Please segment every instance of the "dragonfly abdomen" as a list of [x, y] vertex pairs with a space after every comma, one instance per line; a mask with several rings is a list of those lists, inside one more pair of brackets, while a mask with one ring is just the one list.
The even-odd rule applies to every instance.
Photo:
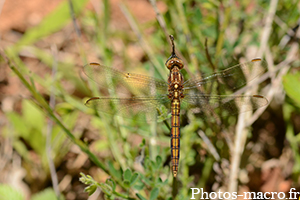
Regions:
[[178, 172], [178, 168], [180, 153], [180, 103], [179, 99], [173, 99], [173, 100], [171, 104], [171, 159], [173, 176], [176, 177]]

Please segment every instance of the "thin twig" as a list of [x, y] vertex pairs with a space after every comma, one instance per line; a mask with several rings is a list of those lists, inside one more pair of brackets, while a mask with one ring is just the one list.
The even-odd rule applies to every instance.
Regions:
[[155, 57], [153, 52], [148, 43], [147, 43], [136, 22], [131, 14], [125, 4], [121, 4], [120, 7], [120, 8], [130, 25], [132, 29], [138, 38], [140, 44], [143, 49], [148, 56], [150, 61], [158, 72], [162, 75], [166, 73], [165, 72], [162, 67], [157, 67], [161, 65]]
[[[150, 2], [156, 14], [156, 18], [159, 23], [160, 27], [162, 28], [166, 38], [168, 38], [170, 34], [168, 32], [166, 27], [166, 23], [159, 10], [156, 4], [156, 0], [150, 0]], [[171, 42], [169, 39], [168, 41], [171, 46]]]
[[261, 44], [256, 56], [257, 57], [263, 57], [263, 55], [267, 47], [267, 46], [271, 32], [272, 28], [273, 20], [274, 22], [274, 17], [275, 15], [278, 2], [278, 0], [272, 0], [270, 4], [270, 8], [268, 13], [266, 17], [266, 24], [263, 30], [261, 39], [260, 44]]
[[211, 143], [209, 139], [201, 129], [200, 131], [199, 129], [198, 134], [202, 139], [207, 146], [207, 150], [209, 150], [209, 151], [213, 156], [216, 159], [214, 160], [220, 161], [220, 156], [217, 151], [213, 144]]
[[[243, 113], [239, 115], [236, 131], [235, 142], [234, 147], [232, 153], [232, 162], [231, 169], [229, 177], [228, 192], [232, 193], [237, 191], [238, 181], [239, 168], [242, 154], [244, 150], [244, 147], [247, 137], [246, 138], [247, 132], [245, 128], [248, 123], [246, 119], [248, 119], [251, 117], [246, 118], [246, 113]], [[271, 32], [272, 24], [277, 6], [278, 0], [272, 0], [270, 4], [270, 8], [268, 13], [266, 17], [266, 24], [263, 31], [261, 39], [261, 45], [258, 51], [257, 55], [258, 57], [262, 57], [266, 49], [269, 37]], [[247, 114], [250, 115], [250, 112]]]
[[82, 59], [83, 57], [83, 62], [86, 63], [86, 54], [83, 47], [83, 43], [81, 37], [81, 31], [78, 24], [76, 20], [76, 16], [74, 11], [74, 7], [72, 1], [73, 0], [68, 0], [69, 3], [70, 13], [72, 20], [73, 24], [76, 34], [76, 35], [78, 39], [76, 40], [78, 43], [79, 48]]
[[[277, 65], [276, 70], [269, 72], [270, 76], [271, 77], [276, 74], [277, 70], [280, 72], [276, 75], [278, 76], [272, 80], [271, 88], [268, 89], [269, 92], [268, 93], [266, 96], [266, 97], [269, 101], [269, 102], [273, 99], [274, 95], [278, 89], [278, 88], [282, 81], [281, 82], [283, 75], [285, 75], [287, 73], [290, 68], [289, 65], [294, 61], [297, 59], [296, 54], [299, 49], [298, 50], [299, 46], [296, 42], [292, 45], [292, 47], [288, 53], [288, 55], [286, 59]], [[258, 109], [247, 121], [246, 126], [251, 126], [257, 119], [265, 110], [268, 107], [263, 107], [265, 108]]]
[[72, 18], [72, 23], [73, 21], [74, 28], [78, 37], [80, 38], [81, 36], [81, 32], [78, 25], [76, 21], [76, 19], [74, 11], [74, 7], [72, 1], [72, 0], [67, 1], [69, 2], [70, 13]]

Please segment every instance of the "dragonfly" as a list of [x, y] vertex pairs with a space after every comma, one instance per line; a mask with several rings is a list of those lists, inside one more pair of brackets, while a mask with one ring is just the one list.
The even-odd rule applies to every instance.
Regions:
[[[175, 50], [174, 37], [170, 35], [172, 47], [171, 55], [165, 63], [169, 73], [167, 81], [144, 75], [124, 72], [96, 63], [89, 63], [83, 67], [83, 71], [90, 79], [99, 84], [101, 88], [106, 89], [107, 96], [101, 97], [93, 97], [87, 100], [85, 106], [113, 115], [117, 115], [129, 118], [141, 119], [143, 115], [149, 120], [157, 120], [161, 113], [163, 107], [167, 108], [170, 112], [171, 118], [171, 126], [170, 133], [171, 139], [170, 143], [171, 151], [171, 170], [175, 178], [178, 174], [178, 170], [180, 153], [180, 117], [184, 110], [191, 110], [192, 112], [205, 119], [208, 114], [224, 113], [228, 115], [236, 114], [247, 111], [255, 110], [268, 104], [268, 100], [264, 96], [258, 95], [234, 95], [233, 93], [264, 73], [267, 68], [266, 62], [261, 59], [257, 58], [245, 63], [236, 65], [219, 72], [215, 72], [206, 76], [199, 76], [185, 81], [181, 70], [184, 66], [183, 61], [176, 55]], [[220, 96], [220, 92], [225, 93]]]

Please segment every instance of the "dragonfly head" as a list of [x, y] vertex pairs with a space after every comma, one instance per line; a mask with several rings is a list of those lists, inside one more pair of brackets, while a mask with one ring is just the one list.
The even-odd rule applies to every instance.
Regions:
[[176, 66], [180, 69], [181, 69], [185, 66], [184, 65], [181, 59], [179, 58], [175, 55], [177, 57], [172, 57], [172, 56], [167, 60], [165, 64], [168, 69], [171, 70]]
[[172, 45], [172, 51], [171, 55], [168, 59], [165, 64], [168, 69], [171, 70], [176, 66], [180, 69], [182, 69], [184, 66], [183, 61], [178, 57], [177, 56], [175, 52], [175, 50], [174, 37], [171, 35], [169, 35]]

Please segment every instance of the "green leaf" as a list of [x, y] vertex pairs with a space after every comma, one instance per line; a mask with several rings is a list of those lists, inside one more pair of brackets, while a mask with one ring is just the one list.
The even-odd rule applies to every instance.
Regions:
[[126, 188], [129, 188], [130, 186], [130, 182], [128, 180], [124, 180], [123, 183]]
[[141, 148], [145, 146], [146, 144], [146, 143], [145, 139], [143, 139], [141, 144], [139, 145], [140, 147]]
[[148, 200], [140, 194], [138, 193], [136, 193], [136, 196], [141, 200]]
[[162, 183], [164, 182], [162, 180], [159, 176], [157, 181], [159, 184]]
[[134, 184], [133, 188], [137, 190], [142, 190], [145, 186], [145, 185], [142, 181], [138, 180], [136, 184]]
[[299, 88], [300, 82], [300, 72], [293, 74], [288, 74], [283, 77], [283, 85], [286, 92], [289, 97], [295, 101], [298, 105], [300, 108], [300, 86]]
[[[45, 117], [42, 111], [35, 105], [29, 100], [23, 100], [22, 105], [22, 117], [18, 114], [11, 112], [13, 113], [8, 113], [7, 115], [14, 127], [15, 132], [18, 137], [22, 137], [31, 148], [35, 150], [39, 155], [43, 155], [45, 149], [44, 146], [45, 142], [45, 138], [42, 132], [45, 126]], [[24, 152], [19, 152], [25, 156]], [[23, 146], [18, 146], [21, 147]]]
[[155, 189], [154, 187], [150, 193], [150, 200], [154, 200], [157, 199], [159, 193], [159, 189], [155, 187]]
[[26, 123], [20, 115], [14, 112], [10, 112], [12, 113], [7, 113], [6, 115], [10, 122], [12, 123], [15, 130], [13, 133], [17, 133], [16, 134], [17, 137], [25, 135], [28, 135], [30, 132], [30, 127], [25, 125], [27, 124]]
[[156, 164], [152, 159], [150, 162], [149, 168], [150, 166], [150, 170], [152, 170], [156, 169]]
[[23, 116], [26, 121], [27, 125], [31, 126], [31, 127], [41, 131], [45, 126], [45, 118], [44, 114], [41, 110], [41, 109], [36, 106], [32, 101], [28, 100], [24, 100], [22, 103], [22, 110]]
[[116, 188], [116, 184], [115, 181], [111, 179], [107, 179], [106, 182], [106, 184], [110, 186], [113, 190], [114, 192]]
[[109, 170], [111, 174], [121, 180], [121, 171], [120, 170], [116, 170], [114, 167], [112, 162], [110, 161], [108, 162], [109, 168]]
[[130, 182], [130, 184], [131, 186], [135, 184], [138, 179], [139, 175], [139, 174], [135, 172], [132, 176]]
[[101, 183], [99, 185], [104, 193], [109, 196], [111, 196], [113, 191], [111, 186], [107, 184]]
[[131, 170], [130, 169], [126, 169], [125, 173], [124, 174], [124, 180], [129, 181], [130, 181], [132, 174]]
[[160, 167], [162, 163], [162, 159], [161, 156], [158, 155], [156, 158], [156, 165], [158, 169]]
[[20, 193], [20, 191], [8, 185], [2, 184], [0, 186], [0, 200], [11, 200], [9, 199], [18, 200], [23, 200], [25, 199], [22, 193]]
[[90, 196], [97, 190], [97, 186], [95, 185], [91, 185], [86, 187], [85, 187], [84, 191], [88, 193], [89, 197]]

